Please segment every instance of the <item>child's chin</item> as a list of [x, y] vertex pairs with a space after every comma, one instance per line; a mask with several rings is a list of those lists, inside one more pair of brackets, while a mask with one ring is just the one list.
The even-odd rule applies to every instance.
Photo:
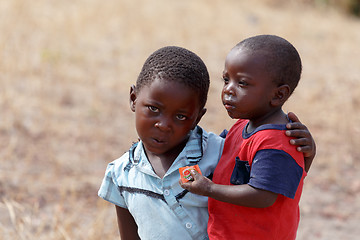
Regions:
[[232, 119], [237, 119], [239, 118], [235, 116], [232, 112], [228, 111], [228, 116]]

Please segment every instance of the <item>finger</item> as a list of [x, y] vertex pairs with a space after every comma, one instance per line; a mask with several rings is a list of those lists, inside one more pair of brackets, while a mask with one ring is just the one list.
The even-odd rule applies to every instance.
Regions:
[[182, 188], [187, 189], [188, 189], [188, 184], [187, 183], [183, 183], [180, 178], [179, 183], [179, 184]]
[[298, 146], [297, 149], [297, 151], [304, 153], [304, 157], [309, 157], [312, 151], [311, 152], [311, 147], [309, 146]]
[[296, 113], [290, 112], [288, 114], [289, 119], [294, 122], [301, 122], [297, 116], [294, 114]]
[[308, 139], [306, 138], [298, 138], [296, 139], [292, 139], [290, 140], [290, 144], [298, 146], [308, 146], [309, 144]]
[[310, 134], [307, 130], [288, 130], [285, 132], [286, 136], [290, 137], [299, 138], [303, 138], [310, 139], [312, 138]]
[[286, 125], [287, 129], [292, 129], [290, 130], [295, 129], [307, 129], [307, 127], [303, 124], [299, 122], [293, 122], [291, 123], [287, 123]]
[[191, 170], [190, 173], [191, 175], [194, 179], [195, 181], [198, 177], [198, 172], [194, 170]]

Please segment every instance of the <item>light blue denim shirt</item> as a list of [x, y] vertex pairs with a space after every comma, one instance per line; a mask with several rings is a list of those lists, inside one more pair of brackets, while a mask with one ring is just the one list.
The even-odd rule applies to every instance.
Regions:
[[181, 167], [198, 164], [204, 176], [211, 176], [214, 170], [222, 153], [224, 140], [215, 134], [211, 133], [206, 133], [201, 127], [196, 127], [191, 133], [190, 137], [184, 149], [175, 160], [162, 179], [155, 174], [145, 154], [143, 146], [141, 141], [133, 146], [130, 150], [118, 159], [108, 164], [103, 181], [98, 193], [100, 197], [112, 203], [129, 210], [138, 226], [138, 233], [141, 239], [155, 239], [160, 240], [179, 239], [184, 240], [189, 239], [208, 239], [207, 230], [208, 215], [207, 206], [207, 197], [196, 195], [189, 192], [180, 187], [179, 182], [179, 173], [178, 169]]

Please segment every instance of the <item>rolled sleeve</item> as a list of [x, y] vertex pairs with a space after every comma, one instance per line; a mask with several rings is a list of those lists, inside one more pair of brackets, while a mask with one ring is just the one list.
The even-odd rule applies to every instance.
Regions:
[[98, 192], [98, 196], [104, 199], [105, 200], [110, 202], [118, 206], [125, 208], [127, 208], [123, 197], [120, 192], [117, 184], [116, 183], [116, 178], [114, 175], [114, 163], [109, 163], [106, 170], [102, 183]]

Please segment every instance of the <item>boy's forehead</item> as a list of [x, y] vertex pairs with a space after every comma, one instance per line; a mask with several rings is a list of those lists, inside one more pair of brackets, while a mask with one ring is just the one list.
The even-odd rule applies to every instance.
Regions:
[[230, 52], [227, 57], [226, 59], [226, 63], [233, 63], [246, 62], [251, 65], [256, 64], [258, 68], [261, 67], [262, 71], [266, 71], [271, 60], [271, 56], [270, 56], [268, 51], [264, 50], [254, 50], [245, 48], [241, 48]]
[[167, 89], [178, 88], [180, 92], [181, 91], [187, 91], [191, 90], [184, 84], [179, 81], [165, 78], [156, 77], [145, 86], [146, 89], [144, 90], [151, 91], [155, 91], [153, 90], [162, 91], [166, 91]]
[[192, 115], [199, 112], [203, 107], [200, 100], [198, 91], [196, 91], [190, 87], [184, 84], [174, 81], [154, 80], [149, 86], [143, 87], [138, 95], [139, 100], [145, 104], [149, 104], [170, 112], [181, 112]]
[[251, 57], [266, 57], [266, 56], [268, 52], [264, 50], [257, 50], [241, 47], [237, 48], [235, 48], [230, 51], [228, 55], [228, 57], [244, 56]]
[[199, 96], [198, 92], [194, 90], [194, 89], [182, 82], [181, 83], [181, 79], [177, 79], [173, 80], [174, 79], [160, 78], [156, 78], [146, 86], [143, 87], [140, 92], [145, 91], [149, 94], [154, 94], [158, 95], [160, 94], [164, 95], [165, 94], [170, 95], [170, 99], [173, 94], [174, 98], [178, 95], [188, 96], [186, 97], [191, 99], [198, 98]]

